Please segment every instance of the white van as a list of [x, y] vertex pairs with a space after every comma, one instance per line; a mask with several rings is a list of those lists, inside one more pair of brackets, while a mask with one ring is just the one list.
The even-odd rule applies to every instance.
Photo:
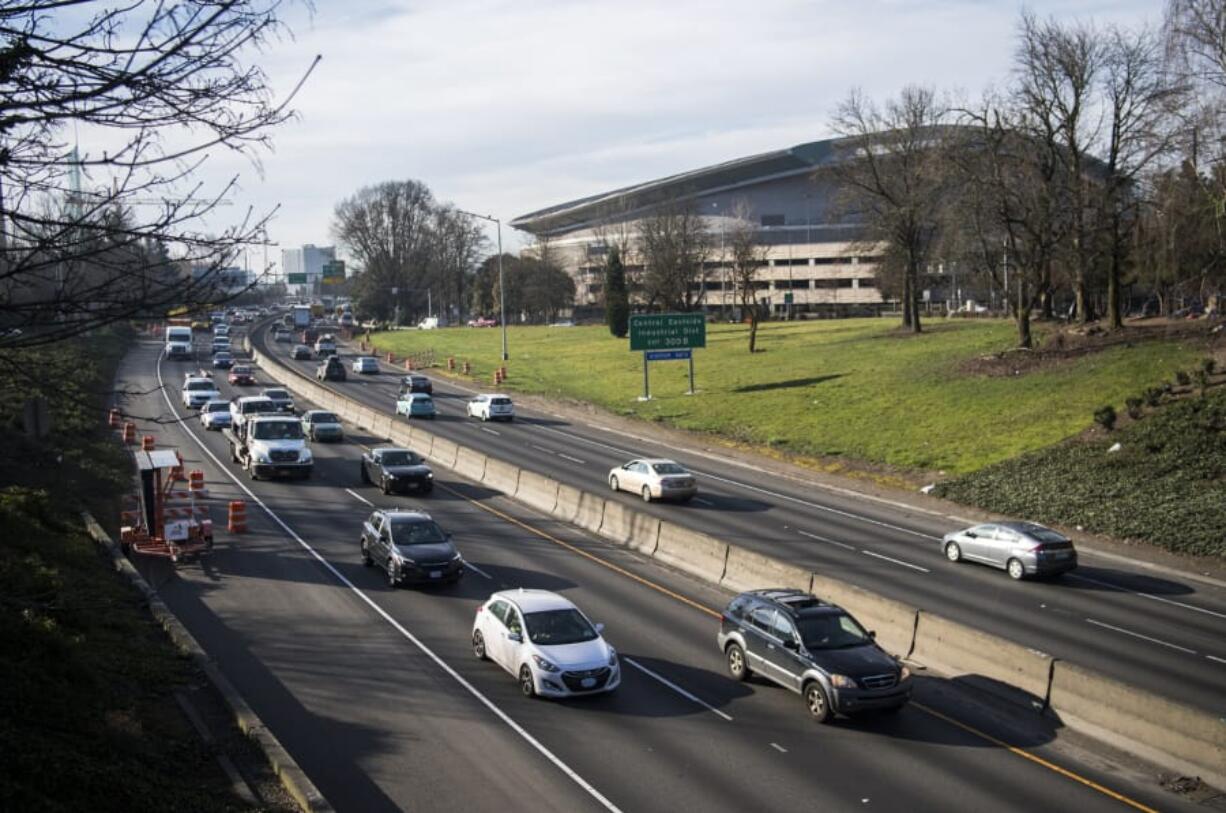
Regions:
[[191, 328], [187, 326], [168, 326], [165, 332], [165, 353], [168, 358], [185, 358], [191, 355], [193, 341]]

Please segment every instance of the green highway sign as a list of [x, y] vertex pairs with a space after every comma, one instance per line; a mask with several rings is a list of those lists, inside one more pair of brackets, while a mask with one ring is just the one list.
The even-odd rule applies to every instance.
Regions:
[[296, 285], [303, 285], [307, 284], [307, 275], [304, 273], [290, 273], [286, 275], [287, 277], [287, 284]]
[[322, 267], [322, 277], [324, 281], [328, 281], [333, 280], [340, 281], [345, 278], [345, 262], [337, 259], [329, 262], [324, 263]]
[[703, 313], [673, 313], [669, 314], [652, 314], [632, 315], [629, 320], [630, 350], [635, 351], [666, 350], [705, 347], [705, 319]]

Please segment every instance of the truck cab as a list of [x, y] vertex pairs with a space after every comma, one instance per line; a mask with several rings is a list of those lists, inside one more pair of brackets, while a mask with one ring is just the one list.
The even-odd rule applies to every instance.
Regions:
[[168, 358], [187, 358], [191, 355], [193, 344], [193, 333], [190, 326], [175, 326], [167, 327], [165, 333], [165, 353]]
[[227, 439], [230, 446], [232, 461], [244, 466], [253, 480], [268, 477], [286, 476], [308, 479], [313, 471], [313, 455], [307, 444], [301, 422], [297, 417], [262, 413], [251, 415], [239, 425], [227, 431]]

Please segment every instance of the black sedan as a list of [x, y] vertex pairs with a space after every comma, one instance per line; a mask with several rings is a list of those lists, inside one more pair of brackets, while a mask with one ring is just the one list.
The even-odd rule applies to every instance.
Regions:
[[423, 458], [411, 450], [402, 448], [376, 448], [363, 453], [360, 465], [362, 483], [376, 483], [386, 495], [393, 492], [415, 491], [422, 494], [429, 494], [433, 487], [433, 473]]
[[311, 348], [303, 344], [297, 344], [293, 349], [291, 355], [294, 360], [308, 360], [312, 358], [313, 354]]

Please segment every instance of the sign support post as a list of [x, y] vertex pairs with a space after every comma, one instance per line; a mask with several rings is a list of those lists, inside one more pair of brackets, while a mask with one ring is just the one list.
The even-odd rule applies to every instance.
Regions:
[[695, 395], [693, 349], [705, 347], [705, 316], [701, 313], [674, 313], [670, 314], [643, 314], [631, 316], [629, 322], [630, 350], [643, 352], [643, 393], [639, 398], [640, 402], [650, 400], [649, 365], [650, 361], [683, 360], [688, 361], [689, 385], [687, 395]]
[[648, 351], [643, 351], [643, 393], [639, 398], [640, 401], [647, 401], [651, 399], [649, 385], [649, 355]]

